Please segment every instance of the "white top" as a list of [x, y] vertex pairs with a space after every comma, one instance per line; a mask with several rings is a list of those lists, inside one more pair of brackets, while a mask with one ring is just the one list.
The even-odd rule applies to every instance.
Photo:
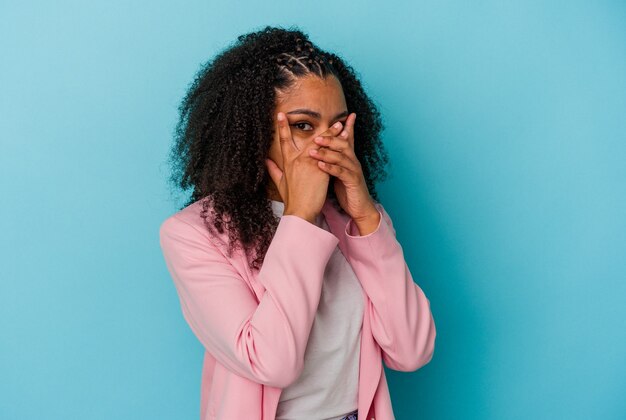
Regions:
[[[337, 246], [330, 258], [325, 270], [320, 300], [305, 353], [303, 371], [297, 380], [282, 390], [276, 414], [276, 420], [338, 420], [357, 409], [360, 345], [364, 304], [361, 285], [353, 270]], [[284, 211], [284, 202], [272, 200], [272, 207], [275, 214], [281, 218]], [[321, 212], [314, 223], [325, 230], [331, 231]]]

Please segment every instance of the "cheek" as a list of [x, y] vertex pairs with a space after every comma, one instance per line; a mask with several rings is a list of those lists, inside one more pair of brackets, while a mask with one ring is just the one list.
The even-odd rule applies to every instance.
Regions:
[[301, 133], [303, 134], [297, 133], [299, 134], [292, 134], [292, 137], [296, 146], [301, 150], [305, 148], [308, 143], [312, 142], [314, 135], [309, 133]]

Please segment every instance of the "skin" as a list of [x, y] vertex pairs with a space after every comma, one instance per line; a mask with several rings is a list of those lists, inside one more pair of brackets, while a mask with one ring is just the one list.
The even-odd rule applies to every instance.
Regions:
[[[338, 79], [332, 75], [323, 80], [314, 74], [301, 78], [289, 91], [278, 93], [274, 115], [274, 121], [276, 134], [269, 151], [267, 164], [272, 181], [268, 190], [268, 197], [278, 201], [283, 201], [277, 185], [283, 174], [283, 158], [285, 145], [280, 142], [281, 134], [291, 139], [290, 143], [296, 152], [308, 148], [307, 154], [310, 159], [317, 161], [317, 168], [330, 176], [339, 204], [354, 221], [361, 236], [371, 233], [379, 226], [380, 215], [368, 190], [360, 164], [354, 152], [354, 126], [357, 114], [348, 112], [342, 87]], [[306, 108], [319, 114], [319, 117], [298, 111]], [[287, 120], [280, 121], [278, 115], [284, 115]], [[340, 122], [339, 127], [332, 127], [336, 122]]]

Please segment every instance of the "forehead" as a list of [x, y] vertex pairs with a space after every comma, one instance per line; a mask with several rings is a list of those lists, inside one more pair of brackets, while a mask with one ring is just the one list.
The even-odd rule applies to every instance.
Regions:
[[335, 113], [339, 111], [343, 111], [346, 107], [345, 99], [341, 85], [338, 79], [334, 76], [330, 75], [324, 79], [314, 75], [309, 75], [298, 79], [290, 89], [284, 92], [278, 92], [276, 98], [278, 109], [283, 110], [294, 107], [313, 108], [317, 108], [323, 113]]

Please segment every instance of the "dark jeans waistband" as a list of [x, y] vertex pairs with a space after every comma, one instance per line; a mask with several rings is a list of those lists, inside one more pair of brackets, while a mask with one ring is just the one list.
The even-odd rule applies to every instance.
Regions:
[[354, 411], [350, 413], [346, 416], [341, 419], [342, 420], [357, 420], [358, 416], [358, 410], [354, 410]]

